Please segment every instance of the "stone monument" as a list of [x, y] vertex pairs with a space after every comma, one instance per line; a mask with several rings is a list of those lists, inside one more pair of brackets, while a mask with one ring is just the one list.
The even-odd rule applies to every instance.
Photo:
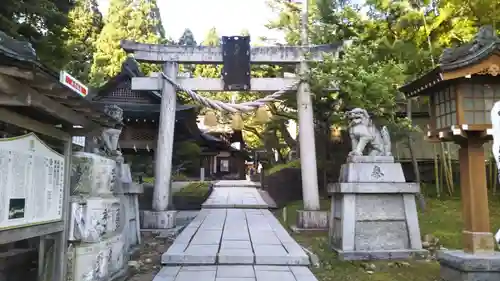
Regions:
[[387, 126], [380, 130], [374, 125], [366, 110], [355, 108], [347, 113], [352, 149], [348, 156], [347, 163], [342, 165], [338, 183], [328, 184], [328, 191], [331, 196], [331, 206], [329, 235], [331, 247], [339, 254], [339, 258], [345, 260], [403, 259], [427, 254], [422, 247], [415, 200], [415, 196], [419, 191], [419, 183], [406, 183], [401, 163], [395, 163], [391, 151], [391, 142]]

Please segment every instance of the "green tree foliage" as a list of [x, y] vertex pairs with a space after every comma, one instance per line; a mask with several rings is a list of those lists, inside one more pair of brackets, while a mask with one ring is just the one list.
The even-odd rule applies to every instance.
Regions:
[[199, 171], [200, 166], [201, 150], [200, 146], [194, 142], [190, 141], [185, 141], [181, 142], [174, 142], [174, 149], [173, 160], [174, 166], [182, 166], [182, 173], [189, 174], [195, 173]]
[[[220, 65], [196, 65], [196, 66], [193, 72], [194, 76], [198, 77], [213, 78], [220, 78], [221, 74], [222, 66]], [[220, 46], [220, 37], [216, 29], [217, 28], [212, 27], [208, 32], [201, 44], [201, 45], [206, 46], [212, 46], [210, 47]], [[207, 97], [211, 97], [209, 98], [215, 99], [222, 100], [227, 102], [231, 100], [231, 96], [224, 92], [219, 93], [199, 93]]]
[[244, 29], [240, 31], [240, 35], [245, 36], [250, 36], [250, 33], [248, 29]]
[[[389, 93], [396, 95], [395, 87], [424, 73], [433, 67], [443, 48], [469, 41], [477, 31], [477, 27], [483, 24], [495, 24], [499, 15], [493, 16], [492, 12], [500, 5], [497, 1], [489, 0], [468, 1], [465, 6], [463, 1], [451, 0], [425, 1], [405, 1], [367, 0], [364, 8], [369, 11], [365, 14], [361, 11], [361, 7], [348, 0], [337, 1], [321, 0], [310, 0], [309, 21], [309, 41], [313, 44], [334, 44], [348, 40], [353, 40], [352, 51], [348, 50], [340, 60], [331, 60], [313, 67], [312, 73], [319, 84], [313, 86], [313, 91], [316, 96], [315, 103], [325, 98], [319, 91], [324, 84], [325, 79], [341, 79], [337, 80], [344, 96], [358, 97], [361, 93], [363, 97], [371, 97], [381, 94], [381, 98], [394, 101], [396, 96], [389, 97], [381, 91], [373, 91], [372, 80], [367, 80], [367, 74], [378, 70], [399, 72], [403, 75], [394, 75], [386, 79], [376, 80], [379, 89], [391, 89]], [[273, 0], [270, 5], [279, 12], [278, 18], [269, 24], [269, 28], [285, 31], [286, 40], [291, 44], [299, 44], [299, 13], [302, 6], [283, 0]], [[379, 103], [373, 103], [373, 98], [353, 99], [344, 99], [343, 103], [346, 107], [361, 106], [368, 108], [379, 108]], [[340, 75], [342, 71], [335, 70], [340, 64], [350, 69], [346, 64], [357, 67], [356, 71], [350, 72], [348, 77], [332, 77], [332, 75]], [[333, 93], [330, 97], [340, 98], [339, 94]], [[389, 109], [393, 105], [388, 102], [385, 106]], [[359, 89], [371, 89], [369, 93]], [[349, 79], [351, 84], [346, 88]]]
[[64, 47], [64, 42], [67, 36], [64, 30], [68, 21], [68, 14], [73, 5], [74, 1], [68, 0], [34, 0], [30, 1], [8, 0], [2, 0], [0, 7], [0, 30], [15, 38], [27, 40], [32, 44], [41, 60], [48, 65], [58, 69], [65, 65], [67, 58], [67, 51]]
[[[408, 121], [395, 118], [394, 114], [398, 102], [404, 101], [396, 88], [422, 75], [437, 65], [439, 57], [444, 48], [469, 41], [481, 25], [488, 24], [493, 25], [496, 30], [500, 31], [498, 24], [499, 16], [497, 12], [500, 2], [492, 0], [463, 1], [455, 0], [416, 1], [398, 0], [367, 0], [362, 8], [350, 0], [309, 0], [309, 10], [308, 37], [310, 44], [337, 44], [351, 39], [352, 47], [346, 47], [341, 58], [327, 57], [324, 63], [311, 65], [311, 70], [309, 76], [313, 100], [314, 116], [319, 150], [323, 146], [322, 141], [328, 142], [328, 127], [333, 124], [342, 124], [343, 112], [347, 109], [357, 106], [365, 108], [389, 122], [391, 126], [410, 128]], [[272, 0], [269, 5], [277, 12], [277, 18], [267, 27], [283, 31], [288, 44], [300, 44], [300, 13], [302, 6], [286, 0]], [[296, 109], [296, 98], [290, 94], [283, 103], [290, 108]], [[320, 158], [328, 154], [320, 152], [316, 155]], [[337, 91], [326, 91], [327, 88], [337, 88]]]
[[192, 32], [189, 28], [186, 28], [183, 33], [181, 37], [179, 39], [177, 44], [179, 45], [190, 46], [196, 46], [197, 44], [197, 43]]
[[[177, 45], [186, 46], [195, 46], [198, 44], [197, 43], [192, 32], [189, 28], [186, 28], [183, 33], [179, 39], [177, 43]], [[193, 74], [195, 67], [195, 65], [181, 65], [181, 67], [180, 71], [189, 73], [191, 75]]]
[[[93, 58], [93, 63], [91, 71], [91, 83], [96, 86], [101, 85], [110, 78], [120, 72], [122, 62], [126, 59], [126, 54], [120, 47], [120, 41], [125, 39], [143, 43], [160, 43], [162, 39], [158, 27], [158, 19], [152, 11], [156, 9], [156, 1], [140, 0], [141, 1], [123, 0], [111, 0], [109, 9], [104, 26], [96, 42], [96, 51]], [[143, 72], [148, 73], [155, 66], [147, 65], [141, 65]]]
[[84, 83], [89, 83], [89, 76], [93, 60], [93, 55], [95, 51], [95, 43], [103, 26], [103, 21], [102, 16], [98, 9], [98, 4], [96, 0], [77, 0], [75, 6], [69, 13], [69, 22], [65, 30], [69, 37], [65, 43], [65, 48], [69, 54], [69, 63], [63, 68]]
[[217, 31], [215, 27], [211, 27], [213, 28], [210, 28], [202, 43], [202, 45], [207, 46], [219, 46], [220, 44], [220, 36]]

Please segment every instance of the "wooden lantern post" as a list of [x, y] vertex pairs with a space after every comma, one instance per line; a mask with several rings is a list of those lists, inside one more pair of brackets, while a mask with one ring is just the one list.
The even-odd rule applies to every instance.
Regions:
[[483, 27], [472, 42], [457, 48], [445, 50], [440, 59], [440, 65], [422, 77], [404, 86], [400, 90], [409, 97], [422, 96], [428, 96], [430, 104], [430, 129], [427, 135], [430, 140], [443, 142], [452, 141], [459, 145], [460, 179], [464, 225], [463, 234], [463, 249], [466, 254], [493, 253], [495, 243], [490, 228], [485, 161], [484, 143], [492, 139], [490, 112], [494, 103], [500, 99], [500, 79], [496, 76], [500, 74], [500, 54], [499, 41], [490, 27]]

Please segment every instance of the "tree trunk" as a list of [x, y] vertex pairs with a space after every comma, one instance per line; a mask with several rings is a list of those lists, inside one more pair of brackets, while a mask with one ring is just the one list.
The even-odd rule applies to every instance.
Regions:
[[287, 129], [285, 122], [282, 120], [280, 120], [279, 123], [279, 129], [283, 138], [285, 142], [290, 148], [291, 149], [295, 149], [297, 146], [297, 140], [293, 139], [288, 130]]
[[[413, 141], [410, 134], [408, 134], [408, 146], [409, 150], [416, 181], [418, 183], [422, 182], [421, 181], [420, 173], [418, 163], [414, 153], [414, 150]], [[406, 108], [407, 112], [407, 117], [411, 122], [412, 120], [412, 99], [408, 99], [410, 100], [407, 100]], [[425, 199], [424, 199], [422, 194], [418, 193], [416, 196], [418, 200], [420, 208], [425, 211]]]

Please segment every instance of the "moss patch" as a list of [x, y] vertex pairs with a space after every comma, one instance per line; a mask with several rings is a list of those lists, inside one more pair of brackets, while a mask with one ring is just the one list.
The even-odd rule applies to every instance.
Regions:
[[[431, 234], [439, 239], [443, 247], [450, 249], [458, 249], [462, 248], [462, 233], [461, 233], [463, 226], [461, 202], [459, 198], [450, 198], [445, 200], [431, 199], [426, 200], [426, 208], [425, 212], [419, 212], [419, 220], [422, 235]], [[490, 212], [491, 230], [494, 234], [500, 227], [500, 199], [494, 196], [490, 196], [489, 208]]]
[[153, 184], [154, 184], [154, 177], [144, 177], [143, 180], [144, 183]]
[[[439, 264], [434, 260], [401, 262], [378, 261], [374, 262], [357, 262], [339, 261], [335, 253], [329, 249], [327, 232], [302, 232], [298, 234], [292, 233], [297, 242], [313, 251], [319, 258], [321, 262], [320, 268], [312, 268], [319, 281], [439, 281]], [[440, 200], [436, 199], [426, 199], [427, 205], [426, 211], [419, 214], [420, 227], [422, 235], [431, 234], [440, 239], [441, 244], [447, 248], [461, 248], [461, 240], [462, 220], [461, 203], [459, 199]], [[296, 210], [302, 208], [302, 202], [293, 202], [279, 212], [278, 218], [286, 228], [296, 223]], [[492, 225], [492, 231], [496, 232], [500, 226], [500, 200], [493, 198], [490, 202], [490, 210]], [[321, 200], [322, 209], [328, 210], [329, 200]], [[282, 213], [286, 209], [286, 216]]]
[[[189, 179], [189, 177], [183, 174], [175, 174], [174, 176], [173, 174], [171, 180], [174, 181], [188, 181]], [[150, 184], [154, 184], [155, 177], [143, 177], [143, 182], [146, 183]]]
[[192, 182], [173, 194], [175, 196], [197, 197], [203, 197], [207, 196], [210, 190], [209, 183], [207, 182]]

